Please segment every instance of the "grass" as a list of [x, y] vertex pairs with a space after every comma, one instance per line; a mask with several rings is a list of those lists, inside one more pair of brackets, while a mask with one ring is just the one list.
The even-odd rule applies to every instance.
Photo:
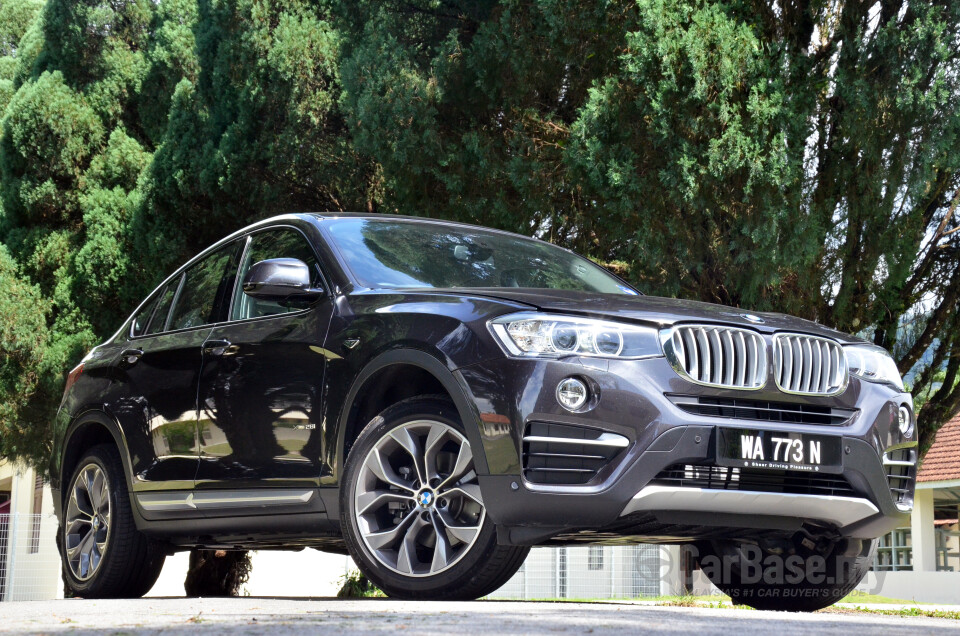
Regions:
[[[838, 602], [854, 607], [839, 607], [835, 605], [819, 611], [827, 613], [848, 614], [870, 614], [909, 617], [919, 617], [960, 620], [960, 611], [923, 608], [921, 603], [854, 591]], [[670, 595], [653, 597], [610, 599], [582, 598], [549, 598], [527, 599], [534, 602], [577, 603], [632, 601], [642, 601], [665, 607], [694, 607], [720, 609], [754, 609], [744, 605], [734, 605], [729, 596], [719, 594], [710, 596]], [[384, 597], [385, 595], [357, 571], [352, 571], [341, 578], [342, 586], [338, 596], [342, 598], [359, 598]], [[881, 608], [865, 607], [860, 604], [879, 605], [912, 605], [907, 607], [885, 609]], [[199, 622], [199, 615], [190, 621]]]
[[[847, 614], [869, 614], [910, 617], [921, 617], [960, 620], [960, 611], [931, 609], [922, 606], [927, 604], [854, 591], [842, 599], [839, 603], [853, 605], [853, 607], [839, 607], [835, 605], [820, 611], [828, 613]], [[728, 596], [719, 594], [710, 596], [674, 595], [652, 597], [613, 599], [569, 598], [546, 598], [529, 600], [538, 602], [577, 603], [627, 601], [642, 601], [665, 607], [695, 607], [719, 609], [753, 609], [744, 605], [734, 605]], [[893, 608], [884, 608], [864, 607], [864, 605], [910, 605], [909, 607]]]
[[[855, 605], [852, 607], [839, 607], [835, 605], [820, 611], [827, 613], [850, 614], [868, 614], [909, 617], [922, 617], [955, 620], [960, 620], [960, 611], [933, 609], [922, 607], [927, 604], [854, 591], [842, 599], [839, 603]], [[680, 607], [734, 608], [728, 596], [722, 595], [712, 596], [676, 596], [658, 597], [653, 599], [658, 605]], [[862, 605], [911, 605], [907, 607], [903, 607], [886, 609], [882, 608], [866, 607]], [[752, 609], [746, 606], [735, 606], [739, 609]]]
[[[722, 594], [712, 595], [666, 595], [650, 597], [594, 598], [587, 597], [581, 598], [561, 598], [553, 597], [533, 598], [528, 600], [537, 602], [578, 603], [631, 601], [639, 601], [668, 606], [674, 606], [691, 607], [695, 606], [718, 607], [729, 607], [734, 606], [729, 596]], [[853, 592], [839, 601], [840, 603], [859, 604], [906, 604], [925, 605], [923, 603], [857, 592]]]
[[852, 608], [845, 608], [831, 607], [820, 611], [827, 613], [850, 614], [871, 614], [893, 616], [937, 618], [955, 620], [960, 620], [960, 611], [948, 610], [926, 609], [918, 606], [892, 609], [888, 609], [866, 608], [858, 606]]
[[839, 601], [841, 603], [847, 603], [856, 604], [860, 603], [869, 604], [902, 604], [929, 605], [929, 603], [923, 603], [910, 600], [896, 599], [883, 596], [854, 591]]
[[[730, 598], [722, 594], [707, 596], [663, 596], [646, 599], [660, 603], [687, 606], [703, 605], [720, 607], [725, 604], [732, 605]], [[852, 604], [879, 604], [916, 605], [920, 606], [931, 604], [901, 599], [853, 591], [837, 603]]]
[[[658, 597], [654, 599], [659, 606], [678, 607], [696, 607], [720, 609], [734, 607], [729, 597], [724, 595], [706, 596], [691, 596], [676, 596]], [[738, 609], [753, 609], [745, 606], [738, 606]]]
[[384, 598], [385, 594], [375, 586], [364, 576], [357, 570], [353, 570], [341, 576], [341, 587], [337, 595], [340, 598]]

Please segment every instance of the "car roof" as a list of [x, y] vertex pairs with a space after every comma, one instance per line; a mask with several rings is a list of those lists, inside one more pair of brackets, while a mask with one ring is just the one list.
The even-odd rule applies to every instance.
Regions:
[[[390, 221], [413, 222], [427, 224], [433, 224], [508, 235], [525, 239], [543, 242], [541, 239], [491, 227], [444, 219], [439, 219], [430, 217], [381, 213], [337, 212], [312, 212], [293, 215], [303, 218], [311, 218], [321, 220], [333, 220], [341, 218], [346, 218], [377, 221]], [[551, 244], [562, 249], [568, 249], [558, 245]], [[288, 217], [291, 215], [283, 215]]]

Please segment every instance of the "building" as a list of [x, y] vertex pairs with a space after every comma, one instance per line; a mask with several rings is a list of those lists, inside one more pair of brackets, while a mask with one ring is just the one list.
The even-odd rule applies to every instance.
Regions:
[[55, 544], [56, 520], [53, 510], [50, 487], [44, 485], [43, 477], [34, 469], [0, 461], [0, 601], [37, 600], [62, 597], [59, 558]]
[[[911, 527], [913, 538], [913, 558], [914, 570], [924, 572], [945, 571], [960, 573], [960, 534], [957, 529], [960, 516], [960, 413], [941, 428], [936, 435], [934, 442], [924, 457], [917, 478], [917, 486]], [[960, 578], [955, 589], [960, 590]]]
[[901, 528], [882, 538], [875, 569], [858, 589], [896, 598], [945, 603], [960, 603], [960, 471], [960, 413], [944, 425], [937, 433], [933, 443], [923, 458], [918, 472], [913, 512], [910, 527]]

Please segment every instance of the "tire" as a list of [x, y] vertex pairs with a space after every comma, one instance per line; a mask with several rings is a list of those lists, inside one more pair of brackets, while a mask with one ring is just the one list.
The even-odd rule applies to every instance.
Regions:
[[740, 543], [732, 541], [716, 541], [697, 545], [698, 559], [702, 570], [719, 589], [731, 597], [735, 604], [747, 605], [760, 610], [775, 610], [797, 612], [810, 612], [825, 608], [839, 601], [854, 589], [871, 567], [877, 546], [877, 540], [841, 539], [828, 545], [818, 545], [812, 538], [798, 534], [794, 539], [770, 544], [765, 542], [761, 545]]
[[416, 397], [395, 404], [378, 415], [361, 431], [347, 459], [340, 495], [341, 526], [349, 551], [362, 573], [388, 596], [401, 599], [472, 600], [486, 595], [501, 587], [521, 566], [530, 548], [498, 545], [495, 526], [485, 512], [464, 427], [453, 404], [442, 396]]
[[62, 524], [58, 531], [57, 543], [60, 550], [64, 585], [68, 593], [82, 598], [135, 598], [143, 596], [152, 588], [159, 575], [166, 557], [159, 547], [136, 529], [122, 462], [117, 448], [111, 445], [98, 445], [87, 451], [80, 460], [66, 488]]

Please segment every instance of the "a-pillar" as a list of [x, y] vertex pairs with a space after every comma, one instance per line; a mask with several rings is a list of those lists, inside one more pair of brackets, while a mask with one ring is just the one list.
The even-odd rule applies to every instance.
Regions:
[[931, 572], [936, 570], [936, 544], [934, 514], [934, 490], [929, 488], [919, 489], [915, 492], [913, 512], [911, 518], [911, 534], [913, 571]]

